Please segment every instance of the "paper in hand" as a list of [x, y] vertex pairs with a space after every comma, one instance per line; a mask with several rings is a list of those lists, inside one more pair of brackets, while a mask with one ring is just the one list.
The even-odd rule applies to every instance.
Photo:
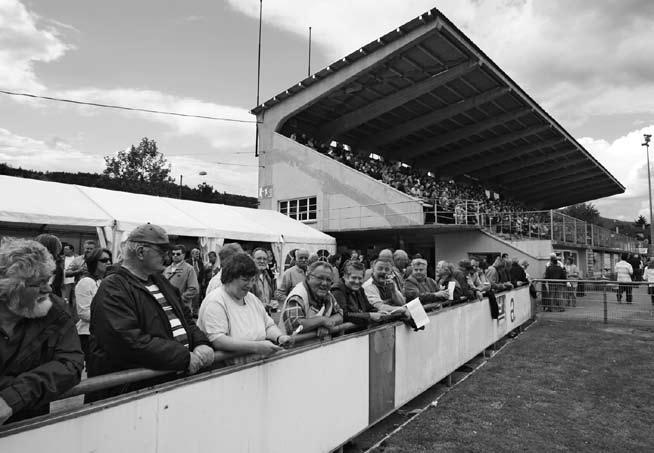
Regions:
[[408, 311], [416, 326], [416, 328], [420, 328], [430, 323], [429, 317], [425, 311], [421, 302], [419, 298], [416, 298], [409, 302], [405, 305]]
[[455, 281], [451, 281], [449, 282], [448, 283], [448, 297], [450, 301], [454, 299], [454, 293], [456, 285], [456, 283]]

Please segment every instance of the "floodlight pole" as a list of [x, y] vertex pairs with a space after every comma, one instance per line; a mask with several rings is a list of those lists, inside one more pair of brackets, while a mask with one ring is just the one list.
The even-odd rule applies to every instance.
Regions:
[[[258, 37], [258, 50], [257, 73], [257, 82], [256, 105], [258, 106], [260, 102], [260, 89], [261, 67], [261, 47], [262, 25], [262, 4], [263, 0], [260, 0], [259, 28]], [[257, 118], [255, 126], [255, 157], [259, 157], [259, 123]]]
[[649, 145], [651, 138], [651, 134], [644, 134], [644, 142], [641, 146], [645, 146], [646, 150], [647, 158], [648, 182], [649, 207], [650, 215], [650, 239], [648, 245], [648, 257], [654, 257], [654, 248], [652, 242], [654, 239], [654, 219], [653, 215], [652, 202], [651, 176], [650, 172], [649, 149]]
[[308, 53], [308, 70], [307, 77], [311, 77], [311, 57], [312, 31], [312, 27], [309, 27], [309, 34]]

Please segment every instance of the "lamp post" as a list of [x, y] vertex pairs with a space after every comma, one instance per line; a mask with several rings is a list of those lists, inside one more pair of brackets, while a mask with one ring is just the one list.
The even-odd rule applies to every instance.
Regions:
[[651, 177], [650, 173], [649, 150], [649, 144], [651, 140], [651, 134], [644, 134], [644, 142], [641, 146], [645, 146], [646, 150], [647, 159], [648, 181], [649, 208], [650, 214], [650, 239], [648, 245], [648, 255], [653, 258], [654, 255], [654, 248], [652, 242], [654, 239], [654, 226], [653, 219], [652, 200]]
[[[180, 174], [179, 193], [178, 199], [182, 199], [182, 195], [183, 179], [183, 174]], [[197, 174], [201, 176], [206, 176], [207, 174], [207, 172], [205, 171], [201, 171]]]

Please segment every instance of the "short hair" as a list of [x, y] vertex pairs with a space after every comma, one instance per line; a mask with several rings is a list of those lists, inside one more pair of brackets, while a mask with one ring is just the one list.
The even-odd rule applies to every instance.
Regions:
[[61, 242], [57, 236], [49, 234], [39, 234], [34, 240], [43, 245], [52, 256], [54, 258], [58, 257], [61, 253], [62, 249], [62, 245]]
[[267, 252], [265, 248], [261, 247], [256, 247], [252, 252], [252, 256], [253, 258], [255, 254], [260, 251], [265, 253], [267, 256]]
[[66, 247], [70, 248], [73, 252], [75, 251], [75, 247], [71, 244], [66, 242], [62, 242], [62, 249], [65, 249]]
[[301, 248], [294, 250], [294, 257], [297, 261], [297, 258], [300, 253], [305, 254], [308, 256], [306, 257], [310, 257], [310, 253], [307, 249]]
[[332, 254], [334, 255], [330, 255], [327, 257], [327, 261], [333, 266], [335, 266], [337, 261], [342, 258], [340, 254]]
[[318, 261], [320, 261], [320, 257], [316, 254], [311, 254], [308, 258], [307, 262], [309, 266], [310, 265]]
[[174, 251], [178, 250], [182, 252], [182, 256], [186, 254], [186, 248], [184, 245], [180, 244], [176, 244], [170, 249], [173, 251]]
[[352, 271], [361, 271], [365, 273], [365, 268], [364, 264], [359, 261], [353, 260], [347, 260], [344, 266], [344, 274], [347, 275], [351, 275]]
[[217, 256], [217, 253], [214, 251], [210, 251], [209, 253], [208, 251], [208, 256], [214, 255], [212, 256]]
[[374, 269], [375, 267], [378, 263], [382, 263], [389, 266], [390, 267], [392, 267], [392, 262], [383, 258], [382, 259], [378, 258], [379, 259], [374, 260], [371, 265], [371, 269]]
[[83, 244], [85, 245], [90, 244], [95, 245], [93, 246], [97, 246], [97, 244], [95, 240], [92, 240], [88, 239], [90, 240], [85, 240]]
[[218, 252], [218, 256], [221, 262], [221, 263], [225, 261], [230, 257], [239, 253], [244, 253], [243, 249], [239, 243], [234, 242], [234, 243], [225, 244]]
[[324, 267], [330, 271], [331, 272], [333, 272], [333, 268], [332, 265], [327, 262], [323, 261], [318, 261], [311, 263], [308, 268], [307, 275], [312, 273], [317, 269], [320, 267]]
[[426, 259], [420, 258], [415, 258], [411, 261], [411, 265], [414, 266], [418, 264], [423, 264], [427, 267], [428, 263]]
[[85, 257], [85, 261], [87, 266], [87, 269], [90, 274], [94, 275], [97, 269], [97, 265], [103, 254], [108, 254], [110, 259], [112, 259], [112, 255], [111, 251], [105, 248], [101, 249], [96, 248], [95, 250]]
[[15, 294], [20, 290], [25, 287], [28, 280], [39, 280], [52, 275], [55, 269], [55, 265], [54, 258], [44, 245], [36, 241], [19, 239], [7, 240], [0, 248], [0, 301], [7, 303], [11, 301]]
[[[392, 250], [390, 249], [384, 249], [379, 252], [377, 260], [383, 260], [388, 261], [392, 260], [393, 254]], [[381, 256], [384, 255], [388, 255], [388, 258], [384, 257]]]
[[488, 262], [484, 259], [479, 262], [479, 268], [483, 271], [485, 271], [489, 266]]
[[397, 249], [393, 254], [393, 258], [395, 259], [403, 257], [404, 258], [408, 259], [408, 255], [405, 251], [401, 249]]
[[529, 264], [528, 260], [524, 259], [518, 263], [523, 267], [528, 266]]
[[510, 257], [509, 256], [509, 254], [505, 252], [506, 253], [502, 253], [501, 256], [502, 259]]
[[221, 282], [225, 284], [229, 283], [241, 277], [251, 278], [257, 275], [258, 269], [252, 258], [246, 252], [240, 252], [231, 256], [223, 262], [221, 277]]
[[627, 253], [621, 253], [621, 259], [623, 260], [627, 260], [629, 256], [629, 254]]

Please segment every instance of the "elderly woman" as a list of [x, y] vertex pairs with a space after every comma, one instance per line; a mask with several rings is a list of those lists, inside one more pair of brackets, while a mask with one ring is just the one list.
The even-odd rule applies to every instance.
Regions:
[[96, 249], [85, 257], [86, 269], [81, 278], [75, 287], [75, 299], [77, 310], [77, 314], [79, 319], [76, 326], [77, 330], [85, 357], [89, 354], [88, 343], [90, 334], [89, 329], [91, 310], [91, 303], [101, 282], [105, 275], [108, 267], [112, 264], [112, 253], [107, 249]]
[[[221, 286], [206, 296], [200, 308], [198, 326], [207, 336], [216, 350], [263, 356], [270, 355], [293, 343], [292, 337], [281, 332], [266, 311], [263, 302], [250, 292], [253, 288], [258, 271], [256, 264], [246, 253], [239, 253], [224, 261], [221, 273]], [[246, 358], [232, 360], [232, 363], [244, 363]]]

